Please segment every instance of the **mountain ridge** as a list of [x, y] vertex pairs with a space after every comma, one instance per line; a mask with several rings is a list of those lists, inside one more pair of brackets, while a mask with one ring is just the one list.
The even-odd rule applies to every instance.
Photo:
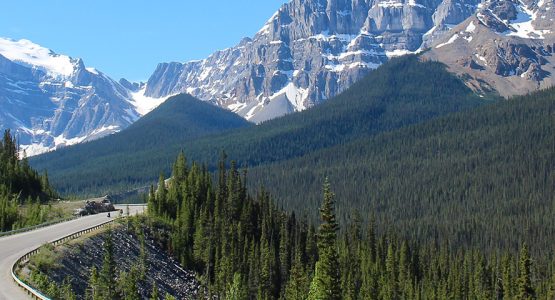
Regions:
[[552, 23], [555, 18], [555, 2], [551, 0], [533, 1], [488, 1], [483, 2], [474, 14], [435, 42], [425, 56], [432, 59], [441, 61], [449, 66], [451, 71], [461, 76], [467, 77], [467, 82], [479, 92], [494, 90], [504, 97], [526, 93], [555, 85], [555, 80], [552, 74], [555, 70], [555, 60], [553, 55], [555, 47], [555, 34]]
[[424, 52], [424, 58], [443, 62], [478, 94], [498, 93], [503, 96], [526, 93], [555, 84], [553, 73], [555, 64], [555, 37], [550, 27], [555, 15], [554, 0], [495, 1], [456, 0], [292, 0], [281, 7], [252, 38], [244, 38], [236, 46], [217, 51], [205, 59], [183, 63], [175, 62], [159, 64], [147, 83], [132, 83], [122, 78], [117, 82], [94, 68], [87, 68], [81, 60], [58, 54], [25, 40], [20, 41], [0, 40], [0, 56], [0, 101], [7, 109], [0, 113], [0, 128], [13, 128], [28, 156], [112, 134], [125, 128], [175, 94], [186, 93], [234, 112], [252, 122], [258, 123], [315, 106], [340, 93], [380, 65], [396, 56]]
[[173, 93], [185, 92], [199, 98], [229, 109], [256, 123], [289, 113], [306, 109], [338, 94], [391, 57], [417, 52], [426, 43], [431, 43], [440, 33], [449, 29], [448, 22], [462, 22], [473, 13], [479, 2], [475, 0], [451, 0], [439, 1], [417, 0], [380, 1], [368, 0], [292, 0], [282, 6], [252, 38], [245, 38], [236, 46], [215, 52], [204, 60], [181, 63], [160, 63], [148, 81], [145, 96], [158, 97]]
[[[224, 150], [229, 157], [238, 161], [239, 165], [254, 166], [303, 155], [309, 152], [328, 147], [362, 136], [371, 135], [420, 122], [448, 113], [471, 108], [487, 102], [475, 95], [458, 79], [446, 71], [444, 65], [434, 62], [420, 62], [417, 56], [406, 56], [391, 60], [339, 95], [322, 104], [301, 112], [264, 122], [260, 124], [200, 138], [192, 142], [174, 137], [160, 140], [160, 144], [140, 152], [136, 151], [125, 156], [119, 152], [105, 153], [102, 140], [67, 148], [31, 159], [31, 164], [39, 169], [47, 169], [52, 182], [63, 192], [67, 193], [73, 190], [92, 192], [97, 188], [109, 189], [112, 184], [118, 185], [122, 184], [129, 188], [137, 187], [138, 182], [146, 184], [154, 180], [150, 166], [167, 165], [179, 151], [184, 150], [192, 159], [202, 162], [216, 162]], [[115, 144], [123, 144], [116, 141], [124, 132], [111, 136]], [[154, 132], [163, 132], [158, 124], [150, 129]], [[112, 174], [110, 181], [103, 181], [104, 174]], [[95, 183], [91, 185], [86, 178], [95, 178]], [[75, 176], [84, 172], [89, 176]], [[131, 177], [138, 181], [128, 181]], [[118, 164], [117, 170], [111, 168]], [[172, 122], [181, 122], [178, 118]]]
[[22, 149], [29, 155], [33, 155], [70, 145], [91, 140], [117, 132], [127, 127], [167, 98], [153, 99], [137, 96], [137, 92], [129, 89], [133, 84], [125, 86], [95, 68], [86, 67], [82, 59], [62, 55], [27, 40], [14, 41], [10, 39], [0, 38], [0, 102], [3, 108], [0, 112], [0, 129], [10, 129], [16, 135]]

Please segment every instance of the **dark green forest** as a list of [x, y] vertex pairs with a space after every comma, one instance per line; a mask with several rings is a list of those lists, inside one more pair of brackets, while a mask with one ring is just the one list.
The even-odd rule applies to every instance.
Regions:
[[265, 186], [280, 201], [279, 206], [289, 210], [307, 212], [313, 220], [318, 216], [313, 212], [320, 202], [321, 179], [327, 176], [335, 183], [337, 195], [344, 200], [338, 204], [338, 214], [341, 220], [347, 220], [354, 210], [375, 212], [379, 225], [396, 227], [403, 236], [425, 241], [438, 238], [448, 239], [453, 247], [472, 246], [487, 249], [517, 249], [523, 240], [539, 252], [551, 251], [554, 247], [555, 217], [555, 87], [547, 90], [497, 103], [466, 112], [458, 113], [427, 122], [313, 153], [289, 161], [251, 169], [249, 178], [251, 186]]
[[[335, 197], [330, 183], [323, 180], [323, 195], [319, 211], [320, 219], [317, 228], [298, 215], [278, 209], [269, 194], [261, 190], [254, 196], [250, 194], [245, 183], [246, 174], [238, 169], [233, 161], [229, 170], [224, 169], [225, 163], [223, 157], [215, 182], [205, 166], [194, 164], [188, 165], [182, 153], [174, 165], [171, 180], [165, 184], [163, 175], [158, 189], [151, 188], [148, 204], [148, 216], [135, 223], [153, 228], [148, 232], [168, 232], [159, 228], [169, 228], [171, 234], [156, 237], [172, 256], [177, 258], [185, 268], [196, 270], [204, 286], [197, 298], [214, 297], [222, 299], [455, 299], [552, 299], [555, 295], [555, 264], [551, 250], [533, 258], [527, 244], [522, 244], [517, 251], [500, 250], [487, 252], [475, 249], [451, 249], [445, 236], [425, 243], [400, 237], [392, 226], [380, 233], [374, 218], [376, 211], [364, 211], [372, 220], [363, 226], [360, 213], [354, 213], [347, 223], [339, 222], [335, 210], [336, 205], [349, 200]], [[122, 281], [118, 277], [108, 243], [102, 270], [91, 270], [90, 299], [133, 299], [133, 288], [141, 284], [141, 277], [137, 275]], [[158, 299], [157, 292], [153, 291], [153, 299]]]
[[[147, 172], [152, 176], [152, 170], [161, 170], [171, 165], [174, 155], [180, 151], [175, 143], [191, 143], [200, 137], [237, 128], [252, 126], [253, 125], [232, 112], [217, 107], [211, 104], [197, 100], [189, 95], [183, 94], [172, 97], [150, 113], [138, 120], [125, 130], [117, 134], [93, 141], [65, 148], [37, 157], [30, 158], [32, 166], [39, 170], [48, 170], [51, 181], [59, 192], [66, 195], [89, 196], [104, 195], [118, 190], [123, 191], [131, 187], [144, 186], [146, 181], [142, 172]], [[172, 156], [160, 155], [172, 151]]]
[[[461, 82], [447, 73], [443, 65], [429, 62], [421, 63], [414, 57], [406, 57], [388, 63], [336, 98], [304, 112], [288, 116], [256, 126], [198, 139], [191, 144], [186, 143], [162, 148], [153, 157], [168, 157], [178, 152], [180, 145], [191, 158], [206, 164], [209, 171], [215, 171], [218, 153], [223, 150], [241, 166], [250, 167], [248, 183], [253, 187], [264, 186], [276, 197], [278, 207], [303, 213], [313, 222], [317, 219], [316, 209], [320, 203], [321, 179], [327, 176], [335, 183], [338, 196], [347, 200], [338, 203], [338, 216], [341, 221], [347, 221], [353, 210], [376, 211], [377, 223], [384, 227], [394, 226], [401, 236], [426, 241], [438, 237], [448, 237], [451, 247], [474, 246], [485, 250], [503, 248], [517, 249], [524, 240], [535, 249], [551, 249], [555, 228], [554, 184], [555, 142], [553, 113], [555, 93], [553, 89], [484, 105], [484, 100], [475, 99]], [[147, 182], [155, 171], [164, 171], [172, 164], [165, 159], [144, 161], [137, 155], [112, 163], [83, 160], [75, 166], [85, 166], [82, 177], [69, 172], [63, 181], [68, 189], [74, 182], [80, 191], [88, 190], [89, 180], [96, 187], [119, 184], [123, 181]], [[67, 153], [80, 157], [68, 147]], [[58, 161], [50, 155], [38, 159], [53, 158], [52, 163]]]
[[[51, 187], [49, 183], [47, 174], [39, 175], [39, 173], [31, 168], [26, 157], [20, 159], [16, 140], [11, 134], [9, 130], [6, 130], [0, 142], [0, 231], [4, 231], [37, 224], [45, 221], [48, 210], [41, 207], [41, 204], [57, 196], [55, 191]], [[27, 204], [28, 208], [24, 214], [20, 212], [19, 208], [21, 204]]]
[[[39, 170], [48, 169], [52, 183], [63, 194], [103, 194], [147, 185], [156, 181], [152, 170], [169, 173], [174, 156], [181, 150], [185, 150], [191, 158], [206, 164], [211, 171], [216, 169], [214, 162], [218, 160], [220, 152], [224, 150], [241, 165], [247, 165], [251, 167], [301, 156], [317, 150], [346, 143], [358, 138], [369, 136], [421, 122], [453, 112], [470, 109], [487, 102], [474, 94], [457, 78], [445, 70], [445, 66], [436, 62], [420, 62], [416, 56], [406, 56], [386, 63], [338, 96], [308, 110], [266, 122], [262, 124], [209, 135], [203, 127], [212, 127], [222, 117], [230, 121], [218, 129], [237, 127], [239, 117], [223, 110], [190, 98], [186, 106], [178, 99], [164, 104], [128, 129], [107, 138], [45, 154], [31, 160], [32, 165]], [[196, 122], [201, 134], [183, 136], [180, 131]], [[203, 110], [195, 114], [189, 113], [190, 107], [198, 106]], [[214, 115], [212, 119], [198, 116], [202, 111], [204, 115]]]

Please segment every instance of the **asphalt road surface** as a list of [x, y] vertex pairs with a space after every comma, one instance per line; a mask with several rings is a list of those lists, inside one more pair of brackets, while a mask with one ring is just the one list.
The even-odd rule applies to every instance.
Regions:
[[[7, 300], [30, 299], [32, 298], [26, 294], [22, 288], [15, 284], [11, 276], [11, 269], [16, 260], [36, 248], [48, 242], [54, 241], [63, 237], [74, 233], [109, 221], [106, 213], [102, 213], [96, 215], [88, 216], [38, 229], [10, 236], [0, 238], [0, 300]], [[144, 212], [145, 206], [130, 206], [130, 214], [133, 215]], [[116, 206], [117, 209], [123, 209], [125, 214], [125, 206]], [[120, 214], [114, 212], [110, 214], [112, 218]]]

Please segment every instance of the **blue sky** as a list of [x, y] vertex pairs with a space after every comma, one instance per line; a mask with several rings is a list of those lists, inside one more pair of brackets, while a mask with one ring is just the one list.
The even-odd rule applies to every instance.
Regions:
[[37, 1], [33, 0], [2, 1], [2, 11], [0, 15], [0, 36], [15, 39], [25, 38], [60, 53], [83, 58], [87, 67], [94, 67], [117, 79], [124, 77], [131, 80], [147, 80], [159, 62], [174, 61], [184, 61], [204, 58], [216, 50], [232, 46], [239, 42], [242, 37], [253, 36], [286, 0], [158, 0], [154, 1], [138, 0], [94, 0], [90, 1], [60, 0]]

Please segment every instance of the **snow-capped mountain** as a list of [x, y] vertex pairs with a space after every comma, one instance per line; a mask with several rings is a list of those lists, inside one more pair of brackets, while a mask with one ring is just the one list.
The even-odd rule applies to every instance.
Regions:
[[555, 84], [555, 79], [552, 73], [555, 71], [555, 26], [553, 22], [555, 18], [555, 0], [523, 0], [517, 1], [499, 0], [493, 1], [489, 0], [483, 2], [472, 16], [454, 28], [437, 41], [426, 55], [433, 59], [438, 59], [449, 65], [450, 69], [465, 76], [468, 82], [477, 90], [486, 91], [493, 89], [505, 96], [524, 93]]
[[478, 91], [495, 90], [505, 96], [522, 93], [555, 84], [554, 69], [555, 38], [554, 34], [555, 0], [292, 0], [277, 11], [252, 38], [245, 38], [236, 46], [219, 51], [200, 61], [160, 63], [146, 84], [131, 83], [123, 79], [117, 82], [94, 68], [86, 68], [82, 60], [59, 54], [26, 40], [15, 41], [0, 38], [0, 129], [10, 128], [15, 130], [23, 149], [30, 155], [89, 140], [119, 131], [156, 107], [171, 95], [184, 92], [230, 110], [256, 123], [313, 106], [339, 93], [393, 56], [424, 51], [424, 57], [443, 61]]
[[59, 54], [26, 40], [16, 41], [0, 37], [0, 130], [11, 129], [17, 137], [22, 149], [29, 155], [34, 155], [60, 147], [86, 141], [116, 132], [126, 127], [161, 103], [166, 98], [156, 99], [144, 97], [144, 85], [133, 84], [123, 80], [119, 83], [94, 68], [86, 68], [82, 60]]
[[227, 108], [252, 121], [259, 122], [288, 113], [305, 109], [337, 94], [391, 57], [417, 51], [473, 14], [478, 6], [480, 0], [292, 0], [277, 11], [253, 38], [245, 38], [237, 46], [216, 52], [204, 60], [184, 63], [161, 63], [147, 83], [146, 96], [161, 97], [176, 93], [185, 92]]

